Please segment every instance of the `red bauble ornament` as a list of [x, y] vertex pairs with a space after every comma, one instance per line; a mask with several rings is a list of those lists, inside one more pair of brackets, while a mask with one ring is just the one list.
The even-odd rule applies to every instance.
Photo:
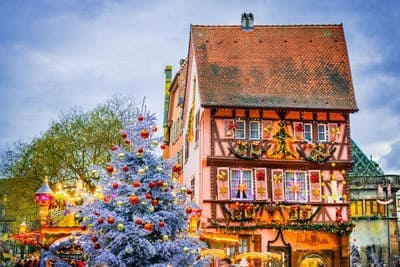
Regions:
[[192, 189], [188, 188], [186, 191], [187, 194], [190, 195], [193, 193]]
[[112, 173], [114, 169], [112, 165], [108, 165], [106, 166], [106, 170], [108, 173]]
[[153, 199], [152, 201], [152, 205], [155, 206], [159, 205], [158, 204], [158, 200], [157, 199]]
[[139, 202], [139, 197], [136, 195], [131, 195], [129, 198], [129, 202], [133, 205], [138, 204]]
[[136, 180], [136, 181], [133, 182], [133, 187], [137, 187], [135, 188], [140, 187], [141, 183], [140, 182]]
[[160, 179], [158, 179], [156, 183], [158, 187], [159, 185], [159, 187], [163, 186], [164, 182]]
[[161, 144], [160, 147], [163, 151], [166, 147], [166, 145], [165, 144]]
[[157, 132], [157, 130], [158, 130], [156, 125], [153, 125], [152, 128], [152, 132]]
[[159, 223], [159, 227], [164, 227], [165, 226], [165, 222], [164, 221], [160, 221]]
[[204, 241], [205, 239], [204, 235], [200, 235], [199, 237], [200, 241]]
[[141, 129], [140, 135], [143, 139], [147, 139], [148, 138], [150, 133], [149, 132], [147, 129], [143, 129], [142, 131]]
[[128, 172], [129, 168], [129, 167], [125, 165], [125, 167], [124, 165], [122, 169], [124, 172]]
[[129, 145], [131, 142], [129, 139], [127, 139], [123, 142], [125, 142], [125, 144]]
[[97, 242], [98, 238], [96, 236], [92, 236], [91, 238], [92, 242]]
[[87, 227], [86, 225], [81, 225], [81, 230], [84, 231], [88, 228]]
[[119, 185], [119, 184], [115, 182], [116, 183], [113, 183], [112, 187], [114, 188], [112, 189], [117, 189]]
[[154, 181], [150, 181], [149, 184], [149, 186], [152, 190], [156, 185], [156, 183]]
[[111, 217], [108, 217], [107, 221], [109, 224], [113, 224], [115, 221], [114, 217], [110, 216]]
[[144, 151], [144, 149], [142, 148], [138, 148], [137, 153], [143, 153]]
[[146, 222], [144, 225], [144, 229], [148, 231], [152, 231], [153, 230], [153, 226], [150, 222]]
[[128, 135], [127, 132], [126, 133], [125, 131], [121, 133], [121, 137], [124, 139], [127, 138]]
[[100, 244], [96, 243], [95, 242], [94, 247], [96, 250], [99, 249], [100, 249]]
[[146, 193], [145, 195], [146, 199], [152, 199], [152, 197], [151, 193]]
[[142, 220], [143, 219], [137, 218], [135, 221], [135, 222], [137, 225], [141, 225], [143, 223]]
[[141, 115], [140, 114], [137, 118], [138, 121], [142, 122], [144, 119], [145, 118]]
[[186, 206], [186, 213], [191, 213], [192, 212], [192, 208], [188, 206], [187, 208]]
[[111, 150], [112, 148], [112, 151], [115, 151], [119, 148], [117, 147], [119, 146], [116, 145], [112, 146]]
[[94, 215], [99, 216], [101, 214], [99, 212], [95, 211], [93, 213]]
[[104, 223], [104, 217], [103, 219], [102, 217], [98, 219], [98, 223], [100, 224]]
[[103, 199], [104, 202], [107, 203], [110, 201], [110, 197], [108, 196], [104, 196]]

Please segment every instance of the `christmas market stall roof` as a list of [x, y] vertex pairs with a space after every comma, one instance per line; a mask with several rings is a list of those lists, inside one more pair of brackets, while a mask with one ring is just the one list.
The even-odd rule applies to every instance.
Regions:
[[189, 58], [194, 57], [198, 74], [197, 78], [202, 107], [246, 107], [280, 109], [294, 108], [302, 110], [326, 110], [346, 112], [352, 113], [358, 111], [356, 103], [344, 34], [342, 25], [297, 25], [273, 26], [255, 25], [254, 28], [244, 30], [239, 26], [214, 26], [192, 25], [190, 43]]

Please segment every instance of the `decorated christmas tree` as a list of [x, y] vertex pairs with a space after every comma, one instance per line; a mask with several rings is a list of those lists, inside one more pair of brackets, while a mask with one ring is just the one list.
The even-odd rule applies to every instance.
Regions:
[[181, 166], [162, 159], [159, 152], [162, 147], [161, 138], [157, 136], [156, 120], [154, 114], [148, 113], [145, 109], [128, 122], [125, 130], [121, 131], [121, 144], [113, 146], [110, 151], [112, 159], [108, 165], [93, 169], [92, 173], [94, 182], [97, 187], [96, 192], [87, 196], [77, 217], [81, 220], [82, 229], [86, 231], [77, 241], [87, 255], [87, 265], [92, 266], [99, 264], [106, 264], [110, 266], [203, 266], [205, 260], [200, 258], [200, 250], [206, 245], [198, 238], [189, 236], [187, 231], [189, 219], [194, 208], [192, 203], [188, 202], [187, 194], [191, 190], [182, 190], [181, 186], [174, 183], [173, 176], [181, 171]]

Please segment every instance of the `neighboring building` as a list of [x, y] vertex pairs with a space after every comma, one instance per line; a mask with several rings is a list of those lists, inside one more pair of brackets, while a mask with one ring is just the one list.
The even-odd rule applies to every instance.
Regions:
[[273, 266], [305, 266], [310, 263], [336, 267], [349, 266], [349, 237], [353, 227], [350, 214], [350, 196], [348, 171], [352, 168], [350, 122], [350, 115], [358, 110], [355, 98], [343, 29], [342, 25], [298, 25], [272, 26], [254, 25], [253, 15], [244, 13], [241, 26], [211, 26], [191, 25], [188, 56], [170, 86], [169, 65], [166, 70], [166, 105], [164, 117], [164, 129], [166, 144], [164, 156], [170, 158], [177, 157], [182, 160], [183, 182], [193, 191], [192, 198], [201, 208], [201, 213], [197, 210], [194, 217], [200, 216], [198, 228], [212, 249], [224, 249], [227, 255], [237, 262], [246, 257], [254, 267], [270, 261]]
[[396, 201], [399, 197], [398, 193], [400, 188], [400, 175], [385, 175], [377, 163], [367, 157], [361, 150], [356, 143], [352, 142], [353, 149], [352, 150], [354, 165], [352, 170], [349, 174], [350, 178], [351, 198], [351, 213], [352, 219], [356, 226], [351, 236], [353, 240], [352, 241], [360, 250], [361, 262], [362, 266], [380, 266], [377, 264], [386, 264], [386, 266], [399, 266], [399, 238], [398, 215], [399, 201]]

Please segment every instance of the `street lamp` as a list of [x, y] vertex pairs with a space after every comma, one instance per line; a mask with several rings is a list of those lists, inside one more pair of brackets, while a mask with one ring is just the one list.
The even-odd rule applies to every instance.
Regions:
[[47, 219], [49, 214], [49, 207], [54, 201], [54, 194], [48, 184], [48, 179], [49, 178], [45, 177], [44, 182], [40, 189], [35, 193], [35, 201], [40, 207], [39, 215], [41, 220], [41, 225], [46, 227], [47, 223]]

